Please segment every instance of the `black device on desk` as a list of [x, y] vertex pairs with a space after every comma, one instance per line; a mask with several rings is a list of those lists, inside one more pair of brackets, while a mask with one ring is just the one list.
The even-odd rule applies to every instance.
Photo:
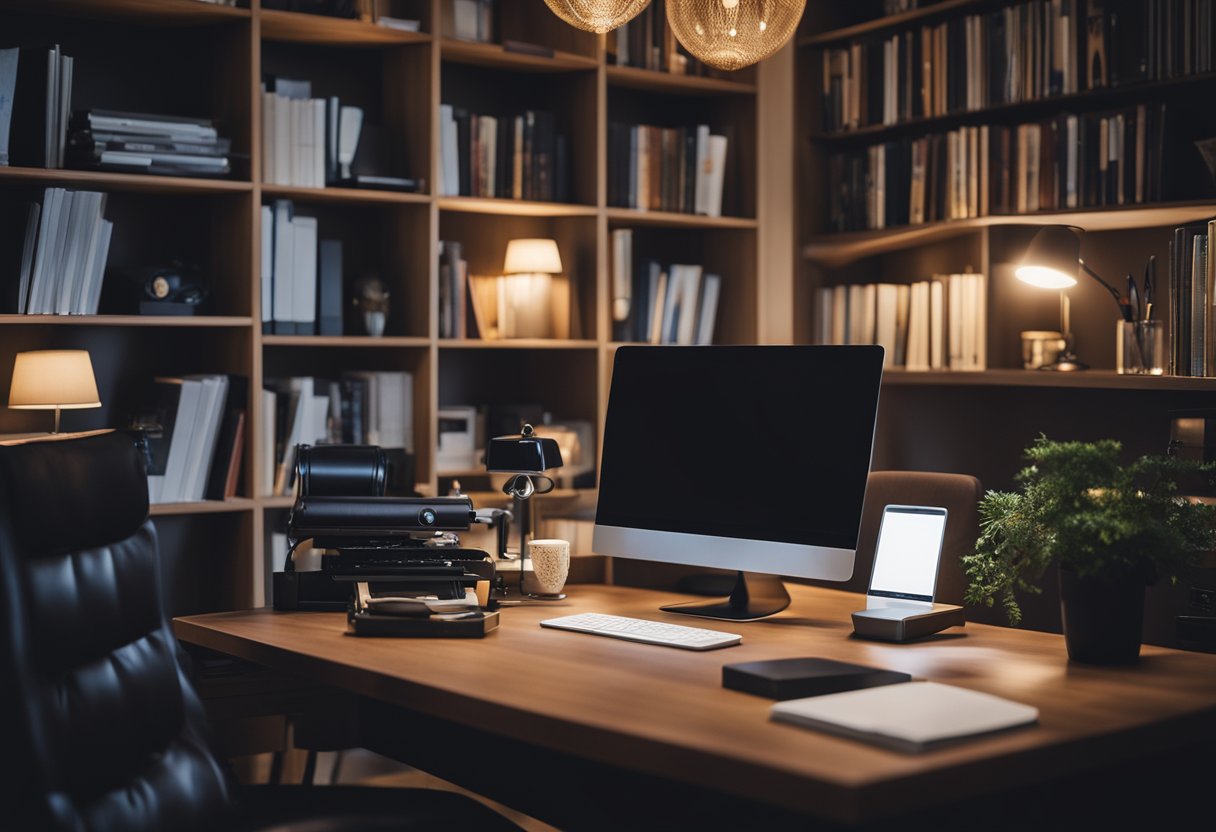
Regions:
[[[441, 533], [467, 530], [476, 517], [470, 499], [463, 497], [425, 498], [383, 496], [388, 465], [383, 450], [375, 446], [300, 446], [297, 450], [299, 492], [288, 521], [289, 553], [283, 571], [274, 574], [274, 607], [279, 610], [350, 611], [355, 629], [359, 612], [374, 615], [377, 602], [389, 595], [401, 603], [385, 606], [384, 617], [400, 615], [412, 597], [431, 596], [435, 612], [454, 612], [484, 580], [487, 588], [494, 580], [494, 563], [484, 550], [459, 547], [456, 536]], [[336, 553], [322, 555], [320, 571], [296, 572], [291, 555], [296, 545], [310, 539], [314, 547]], [[378, 634], [390, 634], [383, 625], [378, 621], [370, 627]], [[456, 635], [449, 625], [435, 635]], [[428, 612], [424, 604], [417, 617], [425, 620]], [[406, 628], [421, 629], [418, 620]]]

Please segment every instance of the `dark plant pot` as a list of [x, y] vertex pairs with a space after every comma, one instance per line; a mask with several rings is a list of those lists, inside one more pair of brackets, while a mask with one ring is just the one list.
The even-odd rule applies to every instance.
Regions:
[[1062, 621], [1069, 660], [1091, 664], [1129, 664], [1139, 660], [1146, 583], [1143, 576], [1131, 575], [1112, 580], [1095, 577], [1079, 577], [1074, 571], [1061, 567], [1059, 573]]

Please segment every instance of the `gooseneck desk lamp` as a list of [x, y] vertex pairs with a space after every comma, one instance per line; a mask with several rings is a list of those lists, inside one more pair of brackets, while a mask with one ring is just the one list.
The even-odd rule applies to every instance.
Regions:
[[1052, 364], [1044, 365], [1041, 370], [1068, 372], [1086, 370], [1088, 366], [1080, 361], [1074, 350], [1074, 343], [1070, 325], [1070, 302], [1066, 290], [1077, 284], [1078, 266], [1099, 283], [1112, 295], [1121, 312], [1125, 313], [1125, 304], [1118, 291], [1088, 266], [1080, 256], [1080, 228], [1060, 225], [1048, 225], [1040, 228], [1028, 246], [1021, 263], [1016, 270], [1016, 277], [1023, 282], [1039, 288], [1060, 291], [1061, 329], [1066, 347]]
[[543, 473], [548, 470], [562, 467], [563, 462], [557, 441], [553, 438], [537, 436], [531, 424], [524, 424], [520, 434], [496, 437], [489, 440], [485, 462], [487, 472], [513, 474], [503, 487], [503, 491], [514, 499], [514, 515], [518, 520], [520, 532], [520, 595], [539, 600], [561, 600], [565, 595], [551, 596], [538, 595], [527, 592], [524, 587], [527, 559], [527, 545], [530, 534], [530, 514], [526, 503], [535, 494], [546, 494], [554, 489], [554, 481]]

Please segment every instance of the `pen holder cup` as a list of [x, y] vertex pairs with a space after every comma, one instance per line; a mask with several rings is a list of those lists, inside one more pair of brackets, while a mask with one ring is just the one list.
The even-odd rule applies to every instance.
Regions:
[[1159, 375], [1164, 374], [1164, 322], [1157, 320], [1119, 321], [1116, 325], [1116, 372], [1120, 374]]

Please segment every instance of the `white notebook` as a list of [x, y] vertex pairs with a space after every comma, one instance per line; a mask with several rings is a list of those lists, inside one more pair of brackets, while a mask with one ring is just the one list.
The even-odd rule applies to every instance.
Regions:
[[773, 719], [848, 737], [909, 753], [925, 751], [947, 744], [1038, 722], [1038, 709], [981, 692], [930, 682], [908, 682], [899, 684], [780, 702], [772, 707], [771, 714]]

